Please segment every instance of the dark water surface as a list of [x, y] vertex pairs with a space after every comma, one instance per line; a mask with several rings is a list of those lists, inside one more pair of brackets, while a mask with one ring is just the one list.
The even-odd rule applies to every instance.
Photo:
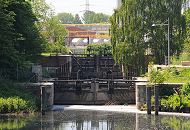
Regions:
[[0, 117], [0, 130], [54, 130], [190, 130], [190, 117], [170, 116], [161, 116], [163, 115], [158, 116], [142, 114], [128, 113], [103, 112], [91, 111], [79, 111], [74, 110], [72, 111], [58, 111], [45, 113], [47, 114], [43, 116], [39, 115], [30, 117]]

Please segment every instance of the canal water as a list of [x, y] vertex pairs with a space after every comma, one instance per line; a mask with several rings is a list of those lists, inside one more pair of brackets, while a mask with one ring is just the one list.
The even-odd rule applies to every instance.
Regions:
[[190, 130], [190, 117], [174, 116], [158, 115], [160, 116], [148, 115], [144, 114], [128, 113], [105, 112], [95, 111], [86, 111], [67, 110], [63, 111], [59, 111], [49, 112], [42, 116], [41, 115], [37, 115], [29, 117], [13, 117], [9, 116], [9, 117], [6, 116], [0, 117], [0, 130]]

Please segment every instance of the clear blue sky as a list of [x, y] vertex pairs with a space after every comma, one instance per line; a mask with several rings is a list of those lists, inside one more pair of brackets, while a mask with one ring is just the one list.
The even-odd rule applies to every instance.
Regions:
[[[46, 0], [47, 3], [52, 5], [53, 6], [56, 13], [64, 12], [73, 13], [71, 14], [76, 14], [76, 13], [80, 14], [82, 13], [81, 11], [85, 10], [85, 4], [86, 0]], [[113, 9], [115, 9], [117, 4], [117, 0], [89, 0], [89, 3], [92, 5], [89, 7], [91, 11], [100, 12], [110, 15], [113, 13]]]

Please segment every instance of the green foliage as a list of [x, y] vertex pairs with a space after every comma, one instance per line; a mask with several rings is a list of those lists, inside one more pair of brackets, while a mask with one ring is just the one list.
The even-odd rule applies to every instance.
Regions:
[[5, 99], [4, 98], [0, 98], [0, 113], [11, 113], [20, 112], [26, 110], [27, 110], [27, 105], [28, 107], [27, 101], [24, 100], [17, 97], [14, 97]]
[[150, 83], [157, 83], [155, 82], [162, 83], [164, 81], [166, 83], [185, 83], [189, 82], [190, 78], [190, 68], [181, 68], [171, 67], [163, 69], [157, 70], [157, 71], [154, 69], [150, 67], [150, 70], [148, 74], [147, 72], [147, 75], [149, 78]]
[[59, 44], [60, 43], [55, 44], [49, 43], [51, 44], [47, 44], [46, 48], [46, 52], [50, 52], [51, 55], [51, 53], [55, 53], [68, 54], [69, 53], [69, 49], [63, 45]]
[[152, 84], [159, 84], [164, 82], [165, 80], [164, 73], [162, 71], [158, 70], [156, 70], [152, 67], [151, 66], [148, 73], [149, 83]]
[[70, 13], [58, 13], [57, 16], [59, 20], [60, 20], [62, 24], [73, 24], [75, 20], [75, 17]]
[[96, 13], [92, 11], [86, 11], [83, 15], [83, 20], [85, 24], [100, 23], [108, 23], [109, 17], [110, 16], [102, 13]]
[[44, 37], [47, 41], [48, 42], [45, 47], [45, 52], [58, 52], [67, 53], [64, 41], [65, 41], [65, 37], [67, 34], [67, 32], [64, 26], [58, 21], [57, 17], [53, 17], [47, 21], [46, 24], [46, 29], [41, 32]]
[[185, 83], [187, 84], [184, 84], [180, 90], [180, 93], [183, 95], [189, 95], [190, 93], [190, 83]]
[[110, 43], [105, 43], [103, 44], [91, 44], [87, 46], [87, 51], [89, 54], [100, 55], [112, 55], [112, 47]]
[[75, 14], [75, 15], [74, 17], [71, 13], [67, 13], [63, 12], [65, 13], [58, 13], [57, 16], [59, 20], [62, 24], [82, 24], [82, 22], [80, 18], [79, 14]]
[[[67, 53], [67, 49], [65, 46], [65, 38], [67, 34], [67, 32], [63, 24], [62, 23], [66, 22], [63, 20], [67, 19], [67, 15], [69, 18], [71, 14], [72, 17], [72, 14], [65, 13], [61, 13], [56, 16], [54, 16], [54, 13], [50, 6], [43, 0], [37, 0], [32, 2], [33, 8], [34, 11], [38, 19], [37, 26], [40, 31], [40, 33], [43, 38], [45, 42], [43, 44], [43, 52], [54, 53], [63, 53], [63, 54]], [[74, 19], [73, 17], [72, 22]]]
[[9, 4], [9, 2], [7, 1], [3, 1], [1, 0], [0, 3], [0, 31], [0, 51], [0, 68], [11, 67], [12, 67], [17, 63], [19, 59], [18, 55], [18, 51], [15, 49], [14, 44], [14, 40], [12, 39], [15, 39], [14, 24], [15, 18], [14, 20], [15, 13], [13, 11], [9, 11], [7, 8]]
[[33, 96], [33, 95], [27, 92], [19, 86], [16, 85], [10, 81], [4, 80], [0, 80], [0, 113], [8, 113], [23, 112], [21, 111], [28, 112], [32, 112], [37, 110], [38, 103], [37, 102], [37, 98]]
[[186, 95], [181, 94], [180, 97], [181, 95], [181, 102], [182, 100], [181, 104], [181, 108], [188, 107], [190, 107], [190, 94]]
[[32, 10], [32, 7], [30, 3], [22, 0], [16, 0], [18, 1], [11, 0], [10, 4], [8, 5], [7, 9], [14, 12], [15, 14], [14, 31], [16, 34], [15, 48], [17, 49], [22, 56], [23, 57], [28, 59], [35, 56], [40, 54], [42, 50], [42, 48], [41, 44], [43, 41], [43, 40], [40, 36], [39, 32], [35, 24], [35, 20], [36, 22], [37, 20]]
[[161, 106], [165, 107], [166, 108], [173, 109], [171, 110], [176, 110], [176, 108], [181, 109], [185, 107], [190, 107], [190, 83], [187, 83], [183, 85], [182, 88], [181, 87], [178, 94], [174, 94], [172, 95], [161, 99]]
[[174, 95], [167, 97], [169, 98], [163, 99], [165, 98], [161, 99], [161, 104], [162, 106], [172, 108], [174, 110], [177, 108], [179, 108], [181, 104], [180, 102], [180, 98], [179, 95], [175, 94]]
[[81, 22], [79, 15], [77, 13], [74, 18], [74, 19], [73, 23], [76, 24], [82, 24], [82, 20]]
[[[112, 37], [111, 36], [111, 41], [113, 48], [113, 54], [116, 61], [121, 57], [122, 57], [124, 63], [128, 66], [133, 65], [137, 67], [138, 75], [146, 71], [149, 62], [152, 61], [157, 64], [164, 64], [165, 59], [164, 58], [167, 54], [167, 43], [168, 41], [166, 36], [168, 32], [167, 31], [167, 26], [159, 26], [152, 28], [152, 23], [165, 23], [169, 16], [170, 22], [170, 42], [172, 45], [170, 49], [170, 55], [179, 55], [182, 50], [185, 34], [185, 19], [181, 12], [182, 8], [183, 0], [174, 0], [170, 1], [160, 0], [123, 0], [120, 8], [116, 10], [110, 19], [111, 25], [110, 33]], [[122, 48], [124, 53], [119, 53], [121, 52], [116, 49], [122, 44], [126, 46]], [[150, 50], [151, 53], [148, 55], [146, 50]]]
[[17, 64], [21, 66], [24, 62], [29, 61], [36, 58], [41, 52], [42, 51], [42, 47], [43, 39], [41, 38], [35, 23], [37, 20], [34, 14], [33, 13], [32, 8], [30, 3], [24, 0], [9, 0], [3, 1], [1, 0], [0, 3], [0, 33], [0, 51], [1, 49], [0, 58], [0, 69], [5, 68], [12, 68], [16, 66]]
[[[39, 30], [43, 29], [43, 27], [44, 25], [40, 23], [43, 22], [49, 20], [47, 19], [53, 16], [54, 14], [54, 13], [50, 6], [43, 0], [29, 0], [31, 3], [33, 11], [38, 20], [37, 23]], [[40, 27], [42, 28], [39, 28]]]
[[190, 58], [190, 26], [189, 28], [190, 20], [190, 9], [188, 9], [188, 10], [184, 12], [184, 14], [186, 18], [186, 25], [188, 25], [186, 28], [186, 37], [184, 46], [183, 53], [184, 53], [189, 56], [187, 57]]
[[164, 76], [165, 80], [166, 78], [165, 82], [176, 83], [185, 83], [189, 81], [190, 79], [190, 68], [179, 68], [172, 67], [162, 70], [162, 72]]

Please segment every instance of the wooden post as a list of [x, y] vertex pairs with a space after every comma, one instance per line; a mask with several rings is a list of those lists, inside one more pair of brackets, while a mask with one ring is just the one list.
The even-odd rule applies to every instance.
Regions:
[[159, 86], [157, 85], [154, 86], [155, 100], [155, 115], [158, 115], [159, 107]]
[[146, 95], [147, 109], [147, 114], [151, 114], [151, 87], [146, 87]]

